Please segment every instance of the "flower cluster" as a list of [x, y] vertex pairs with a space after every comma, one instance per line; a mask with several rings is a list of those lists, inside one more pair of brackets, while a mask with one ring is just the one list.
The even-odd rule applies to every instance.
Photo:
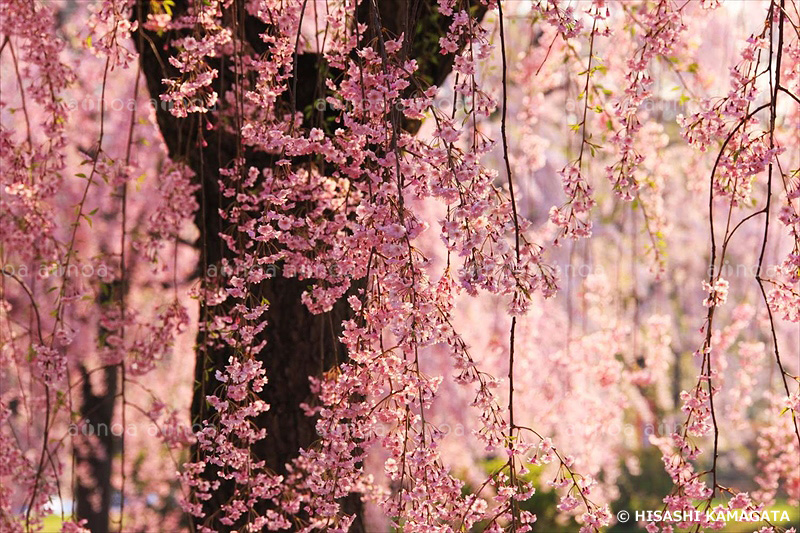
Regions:
[[[231, 30], [221, 25], [222, 2], [218, 0], [193, 5], [189, 12], [173, 22], [170, 26], [175, 28], [192, 27], [202, 31], [202, 38], [191, 35], [176, 39], [171, 43], [179, 52], [168, 57], [169, 63], [181, 73], [181, 77], [176, 79], [163, 79], [168, 91], [161, 95], [162, 100], [171, 104], [170, 112], [177, 117], [185, 117], [190, 113], [206, 113], [216, 106], [219, 96], [212, 86], [212, 82], [218, 77], [219, 72], [208, 65], [207, 59], [218, 57], [222, 49], [232, 44]], [[166, 21], [160, 21], [160, 26], [166, 26]]]
[[635, 54], [627, 61], [626, 86], [623, 94], [614, 105], [614, 115], [621, 126], [610, 139], [618, 152], [617, 161], [606, 168], [607, 176], [613, 185], [615, 191], [622, 199], [633, 200], [640, 186], [634, 175], [635, 170], [644, 160], [644, 156], [637, 151], [636, 135], [643, 126], [639, 112], [639, 107], [652, 96], [651, 86], [653, 81], [649, 69], [653, 60], [659, 57], [669, 57], [682, 38], [686, 28], [682, 21], [681, 8], [670, 0], [659, 0], [652, 9], [641, 14], [640, 22], [645, 31], [641, 45]]
[[595, 203], [592, 197], [592, 188], [581, 175], [580, 170], [574, 166], [567, 166], [558, 173], [562, 178], [564, 192], [567, 196], [567, 202], [560, 207], [552, 207], [550, 211], [550, 220], [560, 229], [556, 244], [561, 236], [565, 236], [574, 240], [591, 236], [592, 224], [588, 214]]
[[200, 186], [193, 181], [194, 174], [186, 165], [172, 164], [163, 168], [158, 178], [158, 202], [148, 220], [148, 238], [144, 246], [143, 252], [153, 263], [158, 263], [159, 251], [166, 246], [166, 241], [174, 240], [178, 238], [183, 227], [193, 216], [198, 209], [198, 205], [194, 194]]
[[[204, 517], [204, 510], [199, 502], [211, 499], [222, 483], [234, 483], [236, 497], [220, 506], [220, 522], [228, 527], [240, 522], [242, 517], [246, 517], [247, 531], [255, 531], [283, 529], [290, 525], [286, 518], [275, 512], [255, 517], [249, 517], [255, 505], [264, 501], [277, 500], [281, 492], [281, 477], [269, 473], [263, 460], [253, 460], [252, 446], [266, 436], [266, 429], [255, 429], [253, 420], [268, 409], [268, 405], [259, 399], [257, 395], [266, 383], [265, 373], [259, 361], [249, 360], [243, 362], [232, 357], [224, 372], [217, 371], [216, 380], [226, 385], [221, 395], [207, 395], [206, 400], [215, 410], [213, 422], [206, 420], [202, 429], [195, 433], [198, 450], [206, 459], [196, 462], [185, 463], [181, 478], [193, 490], [190, 499], [180, 502], [187, 512], [198, 517]], [[210, 532], [209, 528], [201, 526], [199, 531]]]
[[793, 202], [800, 198], [800, 187], [795, 185], [786, 196], [787, 204], [782, 207], [778, 217], [782, 224], [788, 228], [789, 235], [793, 242], [791, 249], [777, 271], [778, 275], [773, 281], [773, 285], [768, 297], [768, 302], [770, 306], [779, 316], [791, 322], [800, 322], [800, 216]]
[[714, 307], [723, 304], [727, 301], [729, 286], [729, 282], [721, 277], [717, 277], [713, 284], [703, 281], [703, 290], [709, 294], [704, 300], [702, 304], [706, 307]]

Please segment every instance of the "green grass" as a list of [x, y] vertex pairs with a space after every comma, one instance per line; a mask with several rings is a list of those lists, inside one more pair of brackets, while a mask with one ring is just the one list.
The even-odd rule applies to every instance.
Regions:
[[[56, 533], [60, 532], [62, 523], [61, 514], [52, 514], [44, 517], [43, 522], [43, 533]], [[64, 518], [68, 519], [71, 517], [66, 517]]]

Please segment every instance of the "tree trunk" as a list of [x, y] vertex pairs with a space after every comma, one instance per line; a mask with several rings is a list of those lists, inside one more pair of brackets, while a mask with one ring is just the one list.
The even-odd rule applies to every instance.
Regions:
[[112, 491], [111, 478], [114, 444], [111, 429], [117, 386], [118, 365], [108, 365], [102, 369], [103, 390], [96, 392], [92, 390], [91, 381], [86, 368], [81, 365], [82, 383], [82, 402], [80, 408], [81, 419], [87, 421], [78, 432], [74, 454], [75, 466], [79, 473], [76, 477], [76, 509], [77, 519], [87, 519], [86, 527], [94, 533], [105, 533], [109, 531], [109, 514]]
[[[311, 282], [281, 277], [279, 273], [253, 289], [270, 302], [266, 318], [268, 325], [262, 336], [267, 342], [261, 357], [269, 382], [260, 396], [271, 406], [257, 421], [267, 429], [267, 438], [256, 446], [253, 453], [275, 472], [286, 474], [286, 465], [296, 457], [300, 448], [306, 448], [316, 440], [315, 419], [305, 415], [299, 404], [312, 401], [308, 377], [319, 375], [345, 360], [346, 354], [338, 340], [342, 322], [351, 310], [344, 297], [328, 313], [314, 315], [301, 303], [300, 296]], [[172, 116], [164, 106], [158, 106], [157, 120], [172, 159], [186, 162], [195, 173], [201, 186], [197, 194], [199, 206], [196, 222], [201, 234], [197, 243], [201, 256], [200, 264], [207, 268], [218, 267], [222, 259], [234, 259], [219, 235], [226, 224], [218, 212], [229, 209], [231, 201], [219, 193], [219, 169], [227, 167], [236, 156], [237, 138], [218, 129], [203, 132], [206, 145], [201, 149], [197, 142], [200, 117], [195, 114], [183, 119]], [[438, 42], [450, 20], [437, 14], [433, 1], [379, 1], [381, 17], [372, 17], [373, 2], [362, 2], [357, 14], [370, 28], [366, 40], [377, 36], [374, 20], [381, 18], [384, 34], [393, 35], [405, 34], [409, 40], [406, 49], [420, 64], [419, 78], [423, 84], [440, 84], [451, 69], [453, 57], [439, 55]], [[166, 60], [174, 51], [168, 44], [174, 36], [141, 30], [144, 39], [140, 38], [140, 62], [152, 98], [157, 101], [165, 89], [161, 79], [178, 77], [178, 73]], [[213, 375], [226, 365], [231, 354], [228, 348], [197, 351], [194, 394], [191, 408], [193, 424], [206, 419], [210, 413], [205, 397], [215, 385]], [[323, 59], [317, 53], [298, 54], [296, 108], [303, 111], [313, 104], [323, 80], [319, 79]], [[244, 33], [254, 53], [263, 54], [266, 48], [259, 36], [268, 29], [264, 23], [250, 16], [244, 16]], [[343, 503], [344, 511], [357, 515], [351, 531], [364, 531], [363, 508], [359, 495], [353, 495]], [[219, 93], [236, 82], [225, 65], [230, 65], [229, 58], [222, 58], [212, 64], [220, 73], [215, 90]], [[245, 150], [245, 166], [268, 167], [274, 163], [269, 155]], [[204, 506], [212, 512], [230, 498], [232, 488], [223, 485]], [[226, 314], [226, 302], [215, 308], [201, 301], [201, 324], [206, 316]], [[136, 4], [134, 17], [144, 20], [152, 2], [141, 0]], [[186, 11], [185, 1], [175, 1], [174, 17]], [[415, 132], [419, 123], [403, 124], [407, 130]], [[198, 346], [203, 346], [204, 336], [202, 329], [198, 337]], [[205, 525], [224, 530], [225, 526], [213, 523]], [[423, 35], [426, 39], [413, 39], [413, 35]], [[241, 10], [241, 0], [235, 2]]]
[[[78, 473], [75, 479], [76, 519], [86, 519], [88, 529], [94, 533], [105, 533], [110, 531], [109, 515], [113, 491], [111, 480], [113, 458], [115, 451], [115, 437], [112, 431], [113, 418], [118, 386], [118, 377], [119, 365], [106, 365], [102, 368], [101, 385], [97, 391], [93, 388], [87, 368], [81, 364], [79, 369], [81, 373], [81, 403], [79, 409], [81, 419], [84, 423], [78, 431], [75, 439], [76, 445], [73, 450], [75, 467]], [[127, 289], [122, 281], [116, 281], [104, 285], [97, 302], [102, 306], [114, 305], [120, 300], [121, 292]], [[100, 327], [98, 338], [103, 342], [109, 332]]]

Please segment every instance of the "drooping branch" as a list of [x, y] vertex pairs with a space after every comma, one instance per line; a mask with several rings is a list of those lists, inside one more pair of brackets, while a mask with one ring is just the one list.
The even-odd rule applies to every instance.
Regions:
[[[339, 340], [342, 322], [352, 313], [344, 299], [364, 284], [356, 279], [350, 291], [325, 314], [312, 314], [300, 300], [310, 281], [280, 276], [281, 264], [273, 265], [277, 274], [251, 287], [255, 301], [270, 302], [264, 317], [267, 325], [257, 339], [267, 341], [260, 358], [269, 380], [260, 396], [271, 408], [256, 419], [267, 432], [267, 437], [252, 448], [255, 457], [265, 460], [270, 470], [283, 475], [300, 449], [309, 447], [317, 438], [314, 418], [307, 416], [300, 404], [313, 402], [308, 376], [319, 376], [347, 358]], [[196, 195], [200, 207], [194, 220], [201, 232], [197, 243], [201, 256], [201, 278], [207, 294], [224, 280], [214, 274], [222, 271], [223, 264], [235, 264], [235, 257], [222, 237], [230, 232], [224, 215], [237, 207], [235, 199], [221, 193], [220, 183], [227, 179], [219, 170], [229, 168], [273, 168], [278, 157], [243, 145], [237, 128], [241, 128], [240, 95], [251, 81], [239, 68], [243, 57], [223, 56], [209, 60], [209, 67], [219, 71], [212, 88], [221, 97], [213, 113], [175, 117], [166, 106], [158, 106], [156, 116], [172, 159], [185, 162], [193, 171], [200, 186]], [[362, 37], [365, 44], [376, 38], [403, 36], [406, 53], [420, 64], [413, 83], [406, 94], [442, 83], [453, 66], [453, 54], [440, 55], [439, 39], [448, 28], [450, 19], [439, 14], [433, 0], [378, 2], [382, 27], [376, 27], [372, 1], [359, 2], [357, 16], [369, 29]], [[326, 63], [321, 53], [296, 51], [290, 91], [282, 94], [276, 104], [291, 113], [300, 112], [303, 118], [300, 128], [323, 127], [337, 119], [339, 112], [324, 104], [326, 78], [334, 79], [340, 74]], [[194, 422], [205, 420], [214, 412], [205, 399], [211, 392], [215, 371], [223, 371], [233, 352], [224, 346], [211, 346], [205, 326], [216, 316], [227, 316], [231, 310], [226, 303], [214, 305], [201, 300], [201, 328], [199, 332], [192, 417]], [[174, 39], [191, 34], [191, 29], [163, 32], [139, 29], [140, 61], [152, 99], [159, 99], [168, 90], [162, 80], [180, 77], [180, 73], [167, 59], [177, 51], [171, 46]], [[261, 36], [272, 31], [269, 25], [245, 11], [243, 2], [237, 0], [228, 8], [224, 8], [223, 19], [234, 34], [235, 52], [256, 57], [269, 57], [270, 50]], [[229, 499], [231, 487], [224, 485], [204, 504], [213, 523], [216, 510]], [[344, 512], [360, 515], [352, 528], [363, 531], [360, 497], [355, 495], [343, 504]], [[135, 17], [144, 22], [154, 3], [140, 0], [134, 10]], [[172, 9], [173, 19], [186, 14], [192, 3], [179, 0]], [[420, 122], [406, 120], [401, 127], [412, 133], [418, 130]], [[294, 158], [292, 164], [305, 165], [304, 157]], [[484, 15], [485, 6], [475, 10], [478, 19]], [[225, 96], [230, 90], [233, 101]]]

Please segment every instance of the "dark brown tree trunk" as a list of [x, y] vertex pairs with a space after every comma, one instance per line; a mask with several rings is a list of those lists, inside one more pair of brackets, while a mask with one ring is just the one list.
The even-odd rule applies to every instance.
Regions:
[[112, 420], [117, 390], [117, 378], [118, 366], [110, 365], [102, 368], [102, 388], [98, 392], [92, 389], [90, 377], [85, 367], [81, 365], [82, 383], [82, 402], [80, 408], [81, 419], [85, 421], [75, 438], [77, 444], [74, 452], [75, 466], [80, 473], [76, 478], [76, 509], [77, 519], [87, 519], [86, 527], [94, 533], [105, 533], [109, 531], [109, 514], [113, 487], [111, 483], [112, 461], [114, 450], [112, 427]]
[[[107, 365], [101, 369], [100, 385], [96, 390], [92, 385], [92, 380], [86, 367], [81, 364], [81, 402], [79, 410], [82, 423], [75, 438], [74, 456], [75, 468], [78, 472], [75, 481], [75, 512], [78, 519], [87, 519], [86, 527], [94, 533], [107, 533], [110, 529], [109, 516], [114, 488], [111, 482], [112, 466], [116, 443], [112, 425], [117, 394], [119, 365]], [[98, 300], [101, 306], [113, 305], [120, 300], [120, 291], [125, 290], [123, 283], [119, 282], [104, 284]], [[99, 332], [99, 338], [102, 343], [108, 333], [102, 327]]]
[[[301, 303], [300, 295], [311, 282], [280, 277], [280, 265], [274, 265], [279, 273], [253, 289], [270, 302], [266, 318], [268, 325], [262, 336], [268, 341], [261, 356], [269, 381], [261, 396], [271, 407], [258, 421], [267, 429], [267, 438], [253, 450], [276, 473], [286, 473], [286, 465], [296, 458], [299, 448], [306, 448], [316, 440], [315, 419], [305, 415], [299, 404], [313, 401], [308, 376], [318, 376], [344, 360], [346, 355], [338, 340], [341, 324], [351, 311], [343, 298], [329, 313], [314, 315]], [[237, 137], [220, 132], [220, 127], [203, 133], [207, 145], [202, 149], [197, 141], [201, 118], [196, 114], [179, 120], [161, 105], [157, 111], [158, 123], [172, 158], [187, 163], [194, 171], [201, 187], [196, 196], [200, 207], [195, 221], [202, 235], [197, 243], [203, 268], [219, 268], [221, 260], [233, 258], [219, 235], [226, 227], [218, 212], [230, 208], [230, 201], [219, 194], [219, 169], [228, 167], [237, 155]], [[453, 57], [439, 55], [438, 42], [450, 22], [435, 11], [433, 0], [394, 0], [379, 2], [381, 17], [374, 17], [374, 3], [362, 2], [358, 17], [370, 26], [369, 39], [378, 36], [375, 20], [381, 20], [384, 37], [405, 33], [409, 39], [406, 49], [422, 65], [418, 77], [424, 85], [441, 83], [451, 69]], [[173, 35], [143, 31], [139, 37], [140, 61], [151, 97], [156, 101], [165, 89], [162, 80], [179, 76], [166, 59], [175, 51], [168, 46]], [[231, 354], [225, 347], [197, 351], [195, 392], [191, 406], [193, 423], [208, 418], [210, 408], [205, 400], [214, 384], [215, 370], [224, 368]], [[321, 56], [309, 53], [298, 55], [296, 109], [307, 110], [319, 96]], [[244, 19], [244, 35], [255, 53], [262, 54], [265, 48], [259, 36], [268, 28], [260, 21], [246, 15]], [[357, 515], [352, 531], [364, 531], [362, 504], [358, 495], [353, 495], [342, 504], [347, 512]], [[231, 65], [228, 57], [211, 66], [221, 72], [215, 91], [221, 92], [235, 82], [225, 65]], [[274, 162], [265, 154], [245, 150], [245, 166], [268, 167]], [[212, 512], [230, 498], [232, 488], [223, 485], [205, 505]], [[225, 302], [217, 309], [201, 301], [201, 324], [206, 316], [226, 314]], [[137, 18], [144, 20], [151, 5], [149, 1], [139, 0], [135, 8]], [[172, 7], [175, 17], [186, 11], [186, 0]], [[409, 131], [416, 131], [418, 124], [403, 124]], [[200, 331], [197, 345], [203, 346], [205, 335]], [[413, 35], [423, 35], [426, 39], [413, 39]], [[226, 526], [209, 524], [224, 531]]]

